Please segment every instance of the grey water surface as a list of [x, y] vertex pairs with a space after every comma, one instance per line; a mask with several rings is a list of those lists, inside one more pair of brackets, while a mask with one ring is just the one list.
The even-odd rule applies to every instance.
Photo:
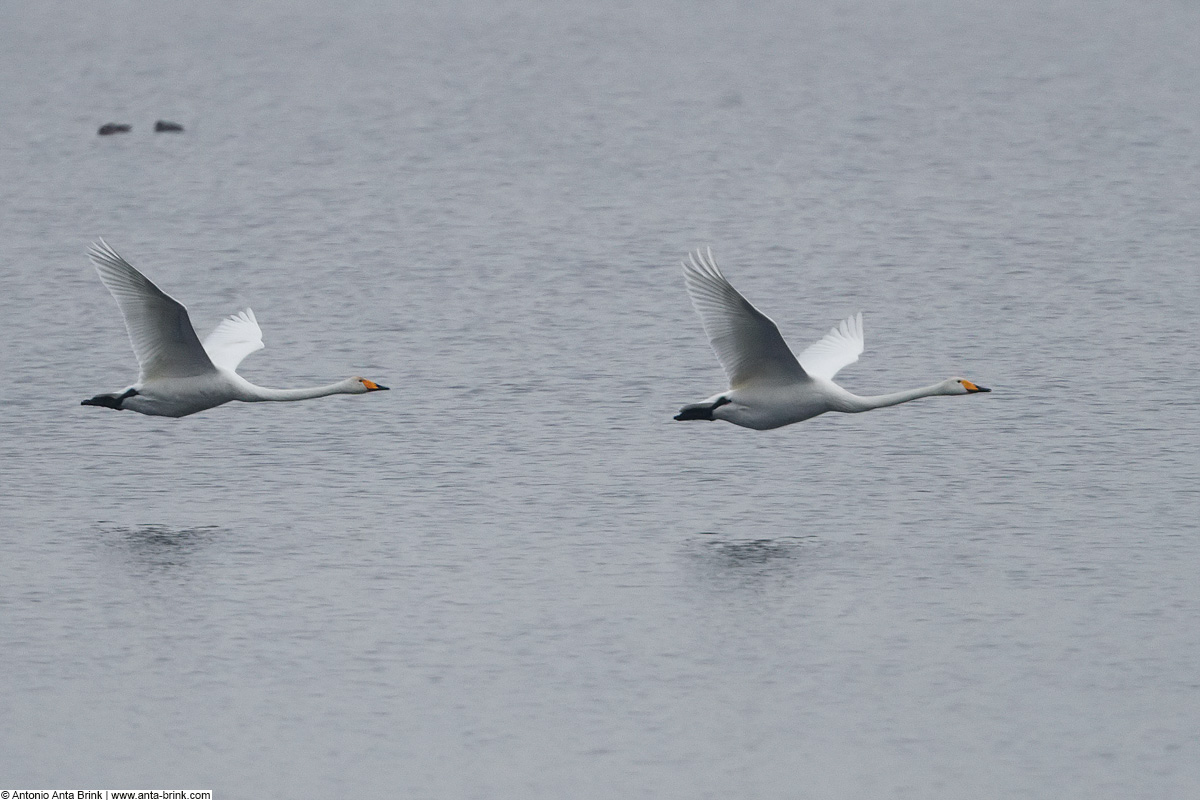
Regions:
[[[1200, 796], [1200, 378], [1196, 353], [1200, 279], [1200, 5], [1164, 0], [965, 2], [450, 2], [7, 3], [0, 32], [0, 396], [0, 783], [10, 788], [206, 788], [229, 798], [1180, 798]], [[823, 417], [771, 432], [670, 420], [676, 409], [726, 387], [685, 293], [677, 262], [690, 248], [709, 245], [733, 283], [776, 321], [797, 351], [851, 312], [864, 311], [867, 352], [838, 379], [859, 394], [892, 391], [960, 375], [995, 389], [989, 396], [934, 398], [862, 415]], [[129, 385], [137, 371], [117, 308], [84, 256], [99, 235], [187, 306], [202, 336], [225, 315], [252, 305], [268, 346], [242, 364], [247, 379], [276, 388], [328, 383], [357, 373], [392, 387], [391, 393], [219, 408], [177, 421], [79, 406], [80, 399]], [[132, 124], [126, 135], [96, 136], [104, 122]], [[154, 134], [155, 119], [180, 122], [183, 134]]]

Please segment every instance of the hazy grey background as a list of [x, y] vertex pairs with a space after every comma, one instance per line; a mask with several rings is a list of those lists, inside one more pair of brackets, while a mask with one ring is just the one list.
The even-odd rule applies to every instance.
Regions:
[[[1197, 308], [1200, 298], [1200, 6], [1185, 2], [787, 2], [771, 3], [5, 3], [0, 31], [0, 365], [0, 783], [17, 787], [212, 788], [218, 797], [605, 798], [1164, 798], [1200, 793], [1200, 541]], [[840, 377], [856, 392], [892, 391], [960, 374], [995, 388], [990, 396], [935, 399], [856, 417], [825, 417], [770, 433], [670, 420], [677, 407], [725, 387], [677, 273], [681, 255], [709, 244], [735, 284], [776, 319], [797, 349], [855, 310], [864, 310], [868, 352]], [[88, 241], [100, 235], [187, 306], [202, 334], [245, 303], [255, 308], [268, 344], [241, 371], [265, 386], [309, 385], [361, 374], [394, 387], [390, 394], [218, 409], [178, 421], [79, 407], [81, 398], [127, 386], [137, 372], [116, 306], [84, 257]], [[97, 138], [106, 121], [133, 123], [129, 136]], [[183, 123], [184, 136], [153, 135], [158, 117]]]

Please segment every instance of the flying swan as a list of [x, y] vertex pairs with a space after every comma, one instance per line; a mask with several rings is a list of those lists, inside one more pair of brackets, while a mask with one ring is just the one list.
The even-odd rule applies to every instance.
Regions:
[[774, 322], [748, 302], [722, 275], [709, 249], [707, 254], [698, 251], [682, 264], [687, 290], [715, 352], [729, 380], [730, 389], [698, 403], [684, 405], [674, 420], [722, 420], [761, 431], [802, 421], [830, 411], [857, 413], [936, 395], [961, 395], [992, 391], [963, 378], [951, 378], [934, 385], [891, 394], [864, 397], [856, 395], [831, 382], [838, 371], [857, 360], [864, 347], [862, 313], [846, 319], [796, 357], [788, 347]]
[[355, 376], [331, 385], [302, 389], [269, 389], [252, 384], [234, 372], [242, 360], [251, 353], [263, 348], [262, 333], [250, 307], [223, 320], [201, 344], [184, 306], [157, 287], [101, 239], [90, 247], [89, 256], [101, 279], [119, 305], [140, 370], [138, 381], [123, 391], [97, 395], [81, 403], [157, 416], [182, 417], [235, 400], [247, 402], [302, 400], [336, 394], [360, 394], [389, 388]]

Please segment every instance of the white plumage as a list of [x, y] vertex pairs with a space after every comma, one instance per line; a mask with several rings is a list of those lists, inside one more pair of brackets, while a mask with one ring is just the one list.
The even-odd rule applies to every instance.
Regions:
[[251, 308], [247, 308], [225, 319], [203, 340], [203, 347], [212, 362], [216, 367], [234, 371], [247, 356], [256, 351], [264, 348], [261, 330]]
[[331, 385], [306, 389], [281, 390], [255, 386], [234, 371], [247, 355], [263, 348], [262, 333], [251, 308], [224, 319], [201, 344], [184, 306], [161, 290], [101, 240], [93, 244], [88, 254], [100, 277], [117, 302], [125, 320], [130, 341], [139, 365], [138, 381], [123, 391], [95, 396], [81, 403], [152, 415], [181, 417], [235, 400], [250, 402], [300, 400], [335, 394], [359, 394], [388, 388], [357, 376]]
[[990, 392], [963, 378], [952, 378], [931, 386], [885, 395], [866, 397], [856, 396], [831, 381], [838, 371], [856, 361], [864, 349], [863, 325], [861, 312], [840, 322], [819, 340], [804, 350], [797, 359], [784, 341], [775, 323], [751, 304], [726, 280], [709, 251], [692, 253], [682, 265], [688, 293], [729, 382], [730, 389], [700, 402], [682, 407], [675, 420], [723, 420], [752, 429], [770, 429], [797, 422], [830, 411], [853, 413], [889, 406], [927, 396]]

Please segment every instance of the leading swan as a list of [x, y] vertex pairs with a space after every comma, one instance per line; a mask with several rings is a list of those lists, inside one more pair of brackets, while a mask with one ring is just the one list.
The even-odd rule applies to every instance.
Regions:
[[224, 319], [201, 344], [184, 306], [157, 287], [101, 239], [90, 247], [89, 256], [101, 279], [119, 304], [140, 370], [138, 382], [119, 392], [97, 395], [81, 403], [157, 416], [181, 417], [237, 400], [246, 402], [302, 400], [336, 394], [360, 394], [389, 388], [356, 376], [327, 386], [302, 389], [269, 389], [252, 384], [234, 372], [242, 360], [251, 353], [263, 348], [262, 333], [250, 308]]
[[857, 360], [864, 348], [862, 314], [846, 319], [796, 357], [788, 347], [774, 322], [748, 302], [722, 275], [709, 249], [707, 254], [698, 251], [682, 264], [687, 290], [715, 352], [729, 380], [730, 389], [697, 403], [684, 406], [674, 420], [725, 420], [737, 425], [758, 430], [771, 429], [802, 421], [830, 411], [853, 413], [894, 405], [929, 396], [970, 394], [992, 391], [963, 378], [951, 378], [934, 385], [891, 394], [864, 397], [853, 394], [831, 381], [838, 371]]

